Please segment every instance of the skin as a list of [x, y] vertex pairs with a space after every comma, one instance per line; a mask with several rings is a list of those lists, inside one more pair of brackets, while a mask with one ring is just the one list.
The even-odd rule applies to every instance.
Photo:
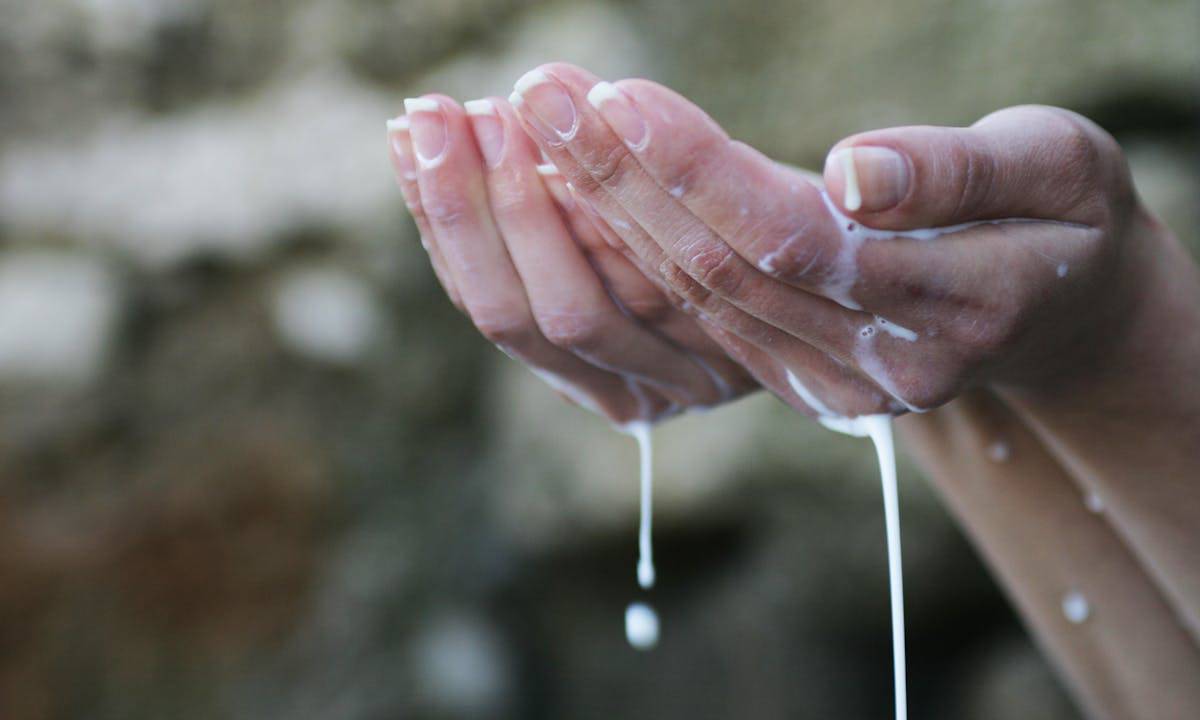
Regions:
[[[968, 128], [906, 127], [853, 135], [834, 146], [823, 176], [829, 201], [804, 172], [783, 166], [729, 137], [693, 103], [650, 81], [624, 80], [587, 100], [600, 79], [573, 65], [549, 64], [521, 81], [514, 105], [493, 97], [493, 113], [467, 115], [451, 98], [427, 95], [437, 106], [409, 113], [410, 130], [389, 133], [393, 162], [440, 281], [485, 336], [524, 361], [567, 378], [616, 423], [722, 402], [763, 386], [803, 414], [894, 414], [905, 437], [1092, 717], [1200, 717], [1200, 646], [1200, 381], [1200, 274], [1177, 241], [1140, 203], [1118, 144], [1088, 119], [1051, 107], [1017, 107], [991, 114]], [[1068, 590], [1082, 592], [1094, 605], [1088, 622], [1076, 626], [1063, 619], [1061, 599]], [[850, 255], [844, 225], [895, 231], [897, 236], [866, 240]], [[932, 239], [905, 237], [905, 230], [979, 223]], [[848, 204], [847, 150], [862, 198]], [[818, 400], [814, 408], [792, 389], [789, 372]], [[1087, 512], [1084, 492], [1104, 499], [1103, 515]], [[998, 464], [987, 453], [1000, 439], [1012, 457]], [[890, 332], [879, 318], [917, 333], [916, 340]], [[549, 158], [557, 173], [538, 173], [539, 153]]]

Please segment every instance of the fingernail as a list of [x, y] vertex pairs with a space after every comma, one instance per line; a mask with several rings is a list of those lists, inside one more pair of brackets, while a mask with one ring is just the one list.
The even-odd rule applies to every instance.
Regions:
[[488, 167], [496, 167], [500, 162], [503, 155], [504, 145], [504, 128], [492, 102], [486, 99], [468, 101], [464, 103], [464, 107], [469, 117], [477, 143]]
[[398, 180], [405, 181], [416, 180], [415, 167], [411, 153], [408, 135], [410, 123], [406, 116], [400, 116], [386, 121], [389, 144], [392, 150], [393, 161]]
[[406, 113], [409, 118], [410, 134], [414, 151], [422, 167], [434, 167], [441, 161], [447, 146], [447, 132], [445, 116], [439, 103], [431, 98], [409, 98], [404, 101]]
[[587, 100], [601, 115], [609, 125], [631, 149], [640, 150], [645, 146], [648, 136], [646, 123], [631, 101], [614, 85], [605, 81], [596, 84], [588, 93]]
[[[575, 107], [569, 95], [563, 87], [540, 70], [535, 69], [522, 76], [515, 85], [515, 91], [524, 102], [518, 107], [523, 112], [526, 108], [544, 124], [531, 123], [550, 141], [555, 142], [569, 141], [574, 135], [577, 129], [577, 115]], [[547, 130], [553, 131], [553, 135], [547, 134]]]
[[900, 153], [890, 148], [874, 146], [858, 146], [836, 150], [827, 159], [825, 172], [831, 176], [841, 175], [844, 189], [844, 207], [849, 211], [863, 210], [873, 212], [887, 210], [899, 204], [907, 195], [909, 186], [909, 165], [907, 159]]

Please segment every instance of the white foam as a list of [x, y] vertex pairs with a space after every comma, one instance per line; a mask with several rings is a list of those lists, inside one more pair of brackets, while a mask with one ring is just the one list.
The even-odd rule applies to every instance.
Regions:
[[1077, 625], [1083, 623], [1090, 617], [1091, 611], [1090, 604], [1084, 595], [1078, 591], [1072, 590], [1065, 594], [1061, 602], [1062, 610], [1065, 618], [1070, 622]]
[[659, 637], [659, 622], [657, 614], [651, 607], [641, 602], [634, 602], [627, 607], [625, 615], [625, 628], [628, 641], [635, 648], [641, 650], [649, 650], [657, 645]]

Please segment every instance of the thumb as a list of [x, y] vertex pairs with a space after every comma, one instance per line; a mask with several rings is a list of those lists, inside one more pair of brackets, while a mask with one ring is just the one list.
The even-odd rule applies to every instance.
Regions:
[[1105, 225], [1115, 203], [1126, 202], [1133, 198], [1127, 165], [1116, 141], [1096, 124], [1070, 111], [1044, 106], [1020, 106], [995, 112], [968, 128], [920, 126], [885, 129], [852, 136], [838, 143], [828, 155], [823, 175], [831, 198], [846, 212], [867, 226], [885, 229], [908, 229], [952, 225], [969, 221], [1016, 217], [1068, 221], [1091, 225]]

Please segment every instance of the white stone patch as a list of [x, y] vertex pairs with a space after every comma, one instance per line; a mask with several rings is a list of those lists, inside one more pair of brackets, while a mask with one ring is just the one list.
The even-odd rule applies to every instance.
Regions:
[[511, 680], [506, 669], [508, 665], [502, 642], [496, 633], [480, 619], [463, 615], [447, 614], [429, 621], [414, 644], [412, 661], [421, 678], [417, 685], [424, 704], [438, 711], [455, 716], [489, 716], [505, 704], [511, 690]]
[[25, 383], [86, 384], [102, 371], [118, 324], [121, 304], [121, 292], [115, 273], [101, 260], [78, 253], [31, 250], [0, 254], [0, 382], [15, 385]]
[[290, 271], [278, 283], [271, 299], [271, 310], [275, 329], [284, 345], [298, 354], [318, 361], [342, 364], [355, 363], [365, 355], [382, 325], [381, 314], [369, 289], [360, 279], [346, 271], [335, 268], [312, 267]]
[[203, 253], [235, 260], [253, 260], [294, 231], [313, 226], [347, 228], [364, 227], [395, 206], [395, 183], [387, 163], [381, 161], [378, 119], [394, 112], [394, 100], [336, 72], [295, 77], [257, 94], [249, 102], [208, 104], [168, 116], [109, 116], [80, 137], [52, 139], [9, 147], [0, 158], [0, 215], [17, 234], [67, 236], [81, 243], [122, 250], [146, 267], [169, 267]]

